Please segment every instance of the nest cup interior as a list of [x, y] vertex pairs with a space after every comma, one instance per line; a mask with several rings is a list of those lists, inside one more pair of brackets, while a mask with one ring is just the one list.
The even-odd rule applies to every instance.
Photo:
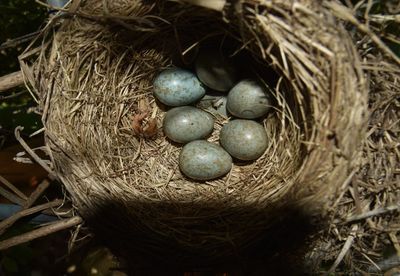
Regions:
[[[309, 197], [317, 180], [325, 181], [324, 174], [336, 172], [331, 164], [330, 143], [322, 145], [326, 155], [316, 154], [311, 173], [307, 168], [313, 143], [330, 140], [328, 133], [324, 127], [330, 115], [321, 111], [329, 104], [328, 81], [317, 74], [319, 64], [303, 64], [303, 68], [289, 55], [285, 57], [273, 34], [249, 27], [244, 19], [230, 19], [228, 24], [220, 13], [179, 3], [164, 1], [157, 4], [135, 1], [83, 1], [75, 16], [66, 19], [36, 62], [36, 86], [42, 109], [47, 141], [56, 172], [68, 191], [77, 210], [99, 236], [114, 237], [111, 243], [116, 248], [124, 248], [125, 252], [144, 251], [167, 258], [178, 255], [186, 257], [199, 256], [212, 258], [232, 254], [232, 248], [242, 248], [250, 245], [264, 231], [282, 217], [306, 189]], [[263, 124], [268, 135], [269, 145], [262, 157], [252, 162], [235, 162], [229, 175], [211, 181], [201, 182], [190, 180], [179, 171], [178, 160], [182, 146], [169, 142], [162, 130], [162, 121], [167, 109], [153, 98], [152, 84], [155, 77], [161, 70], [174, 66], [193, 69], [193, 61], [200, 47], [215, 48], [235, 58], [243, 77], [259, 77], [272, 88], [273, 110], [258, 122]], [[149, 111], [146, 120], [156, 119], [158, 127], [156, 136], [151, 139], [134, 135], [132, 128], [132, 117], [145, 109]], [[229, 119], [215, 115], [216, 124], [208, 141], [218, 144], [219, 130]], [[349, 69], [350, 73], [346, 77], [353, 77], [356, 81], [349, 84], [349, 96], [342, 101], [353, 101], [352, 90], [358, 91], [361, 81], [356, 71]], [[360, 126], [345, 121], [347, 129], [353, 128], [357, 140]], [[333, 183], [331, 188], [317, 189], [317, 193], [330, 193], [337, 185]], [[309, 50], [299, 49], [300, 55]]]

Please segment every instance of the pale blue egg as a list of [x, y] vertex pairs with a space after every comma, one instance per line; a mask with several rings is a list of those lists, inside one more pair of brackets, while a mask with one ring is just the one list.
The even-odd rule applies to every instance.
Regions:
[[262, 125], [254, 121], [250, 120], [236, 119], [225, 124], [222, 128], [220, 132], [220, 143], [225, 150], [231, 155], [236, 158], [242, 160], [254, 160], [260, 157], [266, 150], [268, 141], [266, 131]]
[[169, 106], [179, 106], [188, 105], [193, 103], [199, 100], [204, 96], [206, 91], [204, 87], [197, 77], [191, 72], [183, 69], [177, 68], [173, 68], [162, 71], [155, 79], [153, 84], [153, 88], [154, 96], [161, 102]]
[[267, 114], [271, 107], [271, 103], [270, 96], [267, 92], [265, 87], [259, 83], [253, 80], [247, 79], [241, 81], [232, 88], [229, 93], [227, 99], [227, 108], [230, 113], [234, 116], [239, 118], [248, 119], [252, 119], [259, 118]]
[[197, 180], [211, 180], [222, 176], [226, 174], [231, 170], [232, 164], [232, 158], [225, 150], [218, 145], [202, 140], [196, 140], [185, 145], [182, 150], [179, 157], [179, 165], [183, 174], [190, 178]]
[[163, 125], [163, 130], [167, 137], [176, 142], [181, 143], [186, 143], [195, 140], [202, 139], [208, 136], [212, 132], [214, 125], [214, 118], [208, 113], [200, 109], [190, 106], [184, 106], [178, 107], [172, 109], [167, 112], [164, 118]]
[[51, 6], [57, 8], [62, 8], [67, 4], [68, 0], [47, 0], [47, 3]]

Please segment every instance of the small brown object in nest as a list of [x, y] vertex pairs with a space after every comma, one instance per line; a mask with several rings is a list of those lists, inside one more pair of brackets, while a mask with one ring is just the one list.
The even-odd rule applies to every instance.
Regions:
[[[42, 109], [47, 141], [57, 175], [65, 186], [79, 212], [99, 235], [113, 236], [112, 245], [122, 255], [130, 255], [139, 251], [158, 256], [166, 262], [178, 259], [182, 262], [212, 261], [253, 244], [269, 229], [280, 226], [278, 222], [289, 214], [288, 210], [301, 210], [307, 215], [320, 215], [324, 213], [357, 161], [358, 151], [366, 130], [367, 102], [367, 85], [354, 44], [347, 32], [323, 2], [304, 0], [284, 0], [266, 1], [242, 0], [233, 5], [229, 1], [222, 13], [171, 1], [159, 1], [156, 6], [149, 1], [127, 0], [83, 1], [72, 17], [67, 18], [52, 38], [52, 43], [44, 43], [40, 54], [29, 66], [32, 50], [20, 60], [25, 77], [38, 97]], [[181, 148], [169, 142], [160, 134], [144, 141], [137, 136], [153, 135], [165, 112], [158, 108], [152, 96], [152, 82], [159, 71], [172, 65], [176, 57], [182, 57], [203, 40], [221, 48], [227, 42], [232, 54], [246, 50], [250, 58], [245, 63], [252, 66], [263, 80], [269, 79], [270, 64], [278, 76], [274, 90], [276, 112], [261, 121], [271, 141], [266, 153], [254, 162], [233, 166], [229, 175], [204, 183], [193, 182], [182, 175], [178, 168], [178, 156]], [[215, 143], [226, 117], [216, 116], [215, 131], [208, 140]], [[140, 100], [148, 101], [148, 109], [140, 109]], [[143, 122], [151, 111], [152, 116], [144, 127]], [[132, 128], [136, 135], [127, 135], [125, 130]], [[130, 120], [131, 108], [139, 106]]]
[[157, 134], [157, 122], [155, 118], [148, 118], [150, 114], [150, 108], [151, 108], [147, 100], [145, 99], [141, 99], [138, 104], [138, 113], [132, 116], [131, 117], [132, 123], [132, 127], [134, 135], [138, 137], [150, 138], [154, 138]]
[[153, 118], [147, 119], [147, 123], [143, 126], [143, 121], [148, 117], [149, 113], [145, 112], [146, 113], [141, 113], [134, 115], [131, 117], [132, 121], [132, 128], [135, 136], [150, 138], [154, 137], [157, 133], [157, 123], [156, 119]]

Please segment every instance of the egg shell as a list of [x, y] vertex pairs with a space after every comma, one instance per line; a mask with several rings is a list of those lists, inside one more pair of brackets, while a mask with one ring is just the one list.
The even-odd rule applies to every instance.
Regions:
[[256, 159], [260, 157], [265, 151], [267, 147], [267, 141], [268, 143], [267, 135], [263, 126], [255, 121], [250, 120], [236, 119], [225, 124], [222, 128], [220, 132], [220, 143], [225, 150], [234, 157], [238, 159], [247, 161]]
[[162, 71], [155, 79], [153, 85], [153, 92], [155, 97], [161, 102], [169, 106], [182, 106], [191, 104], [199, 100], [204, 96], [206, 91], [205, 88], [196, 76], [191, 72], [183, 69], [177, 68], [173, 68]]
[[197, 180], [211, 180], [222, 176], [226, 174], [231, 170], [232, 164], [232, 157], [222, 148], [218, 145], [202, 140], [196, 140], [185, 145], [182, 150], [179, 157], [179, 165], [183, 174], [190, 178]]
[[186, 143], [195, 140], [201, 139], [206, 137], [212, 132], [214, 125], [214, 118], [208, 113], [200, 109], [190, 106], [183, 106], [179, 107], [173, 108], [167, 112], [164, 118], [163, 123], [163, 130], [167, 137], [176, 142], [181, 143]]
[[196, 61], [195, 66], [196, 73], [201, 82], [211, 89], [224, 92], [229, 91], [234, 85], [236, 81], [237, 77], [237, 70], [232, 61], [225, 57], [217, 51], [201, 51]]
[[59, 8], [63, 8], [68, 2], [68, 0], [47, 0], [48, 5], [52, 6], [50, 7]]
[[265, 87], [256, 81], [248, 79], [241, 81], [232, 88], [229, 93], [227, 99], [227, 108], [230, 113], [234, 116], [239, 118], [248, 119], [252, 119], [259, 118], [267, 114], [271, 107], [271, 103], [270, 96], [268, 95]]

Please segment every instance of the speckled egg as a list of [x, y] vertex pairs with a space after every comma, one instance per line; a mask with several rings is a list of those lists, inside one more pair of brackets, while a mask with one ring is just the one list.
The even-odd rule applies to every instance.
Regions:
[[164, 118], [163, 125], [163, 130], [167, 137], [176, 142], [181, 143], [186, 143], [195, 140], [202, 139], [206, 137], [212, 132], [214, 125], [214, 118], [208, 113], [200, 109], [190, 106], [184, 106], [178, 107], [172, 109], [167, 112]]
[[230, 113], [234, 116], [240, 118], [248, 119], [252, 119], [259, 118], [267, 114], [271, 107], [270, 97], [267, 93], [266, 88], [259, 83], [253, 80], [246, 79], [241, 81], [232, 88], [229, 93], [227, 99], [227, 108]]
[[225, 150], [234, 157], [241, 160], [254, 160], [260, 157], [265, 151], [267, 147], [267, 135], [263, 126], [255, 121], [250, 120], [236, 119], [225, 124], [222, 128], [220, 132], [220, 143]]
[[153, 84], [153, 88], [154, 96], [161, 102], [169, 106], [181, 106], [191, 104], [199, 100], [204, 96], [206, 91], [205, 88], [196, 76], [191, 72], [183, 69], [177, 68], [172, 68], [161, 72], [155, 79]]
[[179, 165], [183, 174], [190, 178], [197, 180], [211, 180], [222, 176], [228, 173], [232, 166], [232, 158], [225, 150], [218, 145], [202, 140], [196, 140], [185, 145], [182, 150], [179, 157]]
[[198, 56], [196, 60], [195, 67], [196, 73], [201, 82], [213, 90], [226, 92], [233, 87], [236, 81], [237, 77], [237, 71], [232, 61], [221, 54], [217, 51], [201, 51]]

